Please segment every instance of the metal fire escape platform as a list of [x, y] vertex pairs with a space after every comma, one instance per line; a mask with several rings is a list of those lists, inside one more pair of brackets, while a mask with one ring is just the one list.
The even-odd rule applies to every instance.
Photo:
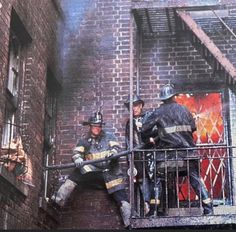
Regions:
[[[236, 208], [231, 206], [232, 207], [220, 207], [219, 212], [221, 211], [221, 215], [218, 215], [215, 212], [214, 215], [208, 216], [199, 215], [195, 216], [194, 215], [190, 216], [175, 216], [177, 215], [173, 216], [164, 217], [160, 216], [155, 218], [147, 218], [131, 219], [131, 224], [132, 228], [157, 228], [166, 227], [164, 228], [171, 227], [179, 227], [179, 228], [184, 226], [186, 228], [187, 227], [191, 228], [192, 227], [196, 228], [204, 226], [208, 226], [208, 227], [212, 226], [216, 227], [219, 226], [223, 227], [223, 224], [226, 228], [227, 226], [225, 225], [235, 225], [236, 219]], [[223, 213], [226, 215], [222, 215]], [[194, 209], [191, 210], [194, 211]]]
[[[216, 45], [204, 31], [198, 23], [198, 20], [201, 19], [202, 25], [207, 25], [208, 21], [204, 22], [204, 18], [218, 21], [222, 19], [227, 19], [236, 29], [236, 4], [235, 0], [225, 0], [219, 1], [213, 0], [197, 1], [193, 0], [187, 1], [162, 1], [146, 0], [142, 1], [136, 0], [132, 0], [132, 10], [139, 34], [145, 39], [153, 39], [162, 37], [177, 36], [178, 33], [185, 34], [192, 44], [213, 69], [213, 71], [221, 76], [228, 84], [236, 86], [236, 68], [221, 50]], [[152, 218], [137, 218], [133, 217], [131, 220], [131, 228], [146, 228], [181, 227], [181, 226], [190, 227], [236, 225], [236, 206], [223, 205], [215, 208], [214, 215], [208, 216], [203, 216], [200, 211], [192, 209], [192, 212], [187, 212], [191, 214], [185, 215], [185, 211], [178, 212], [173, 209], [170, 209], [168, 217], [163, 216], [159, 216]], [[222, 29], [222, 25], [219, 22], [218, 26]], [[232, 31], [231, 31], [234, 36], [233, 29]]]

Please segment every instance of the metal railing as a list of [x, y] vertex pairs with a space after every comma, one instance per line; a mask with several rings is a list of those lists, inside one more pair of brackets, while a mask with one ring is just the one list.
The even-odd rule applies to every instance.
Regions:
[[[130, 196], [135, 198], [130, 201], [135, 202], [133, 206], [132, 217], [137, 219], [150, 217], [150, 215], [145, 215], [145, 201], [143, 196], [149, 192], [155, 190], [157, 186], [158, 178], [161, 180], [162, 192], [160, 199], [154, 199], [156, 212], [151, 217], [158, 217], [187, 216], [202, 215], [202, 196], [199, 188], [200, 194], [196, 194], [191, 183], [191, 173], [195, 170], [199, 180], [203, 182], [213, 203], [214, 209], [221, 208], [217, 206], [235, 206], [235, 182], [234, 184], [236, 165], [234, 146], [218, 145], [207, 145], [203, 146], [198, 146], [194, 148], [178, 149], [166, 149], [140, 150], [134, 152], [134, 166], [142, 166], [142, 172], [133, 177], [134, 194], [130, 193]], [[151, 189], [144, 183], [146, 178], [153, 186]], [[225, 214], [224, 210], [216, 210], [217, 214]], [[141, 181], [137, 179], [142, 179]]]

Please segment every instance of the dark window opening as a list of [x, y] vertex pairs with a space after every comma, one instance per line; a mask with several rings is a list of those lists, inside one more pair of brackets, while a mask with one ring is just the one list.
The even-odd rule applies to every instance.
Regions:
[[[48, 68], [47, 77], [46, 91], [45, 104], [45, 112], [44, 133], [44, 166], [49, 164], [50, 163], [55, 163], [55, 157], [56, 135], [56, 131], [57, 109], [57, 104], [59, 93], [61, 87], [51, 71]], [[49, 192], [53, 191], [55, 182], [57, 177], [57, 173], [45, 171], [44, 176], [44, 182], [43, 180], [44, 186], [43, 190], [44, 194], [44, 198], [47, 198], [48, 192], [49, 190]], [[47, 184], [50, 183], [50, 186]]]

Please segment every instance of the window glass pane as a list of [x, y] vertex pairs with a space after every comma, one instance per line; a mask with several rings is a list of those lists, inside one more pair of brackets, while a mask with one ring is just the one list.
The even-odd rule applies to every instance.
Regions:
[[11, 36], [10, 40], [10, 44], [9, 61], [9, 65], [8, 84], [8, 90], [13, 94], [11, 95], [16, 96], [18, 92], [19, 79], [18, 75], [19, 67], [19, 61], [20, 45], [19, 41], [16, 36]]
[[14, 124], [15, 120], [15, 115], [11, 112], [8, 111], [6, 114], [6, 121], [3, 129], [3, 133], [2, 146], [6, 146], [13, 138], [16, 134], [16, 129], [14, 128], [16, 128]]

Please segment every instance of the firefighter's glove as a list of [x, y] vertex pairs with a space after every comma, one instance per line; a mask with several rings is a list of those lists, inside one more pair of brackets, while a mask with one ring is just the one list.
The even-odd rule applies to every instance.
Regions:
[[152, 137], [150, 137], [149, 140], [150, 143], [155, 145], [155, 139]]
[[117, 154], [117, 149], [115, 148], [111, 148], [113, 149], [109, 150], [108, 155], [107, 153], [106, 157], [110, 157], [108, 158], [115, 156], [113, 155]]
[[78, 157], [78, 158], [74, 160], [74, 162], [77, 168], [81, 167], [82, 163], [83, 163], [83, 159], [80, 157]]
[[114, 155], [112, 151], [108, 152], [108, 154], [104, 157], [106, 158], [110, 158]]

